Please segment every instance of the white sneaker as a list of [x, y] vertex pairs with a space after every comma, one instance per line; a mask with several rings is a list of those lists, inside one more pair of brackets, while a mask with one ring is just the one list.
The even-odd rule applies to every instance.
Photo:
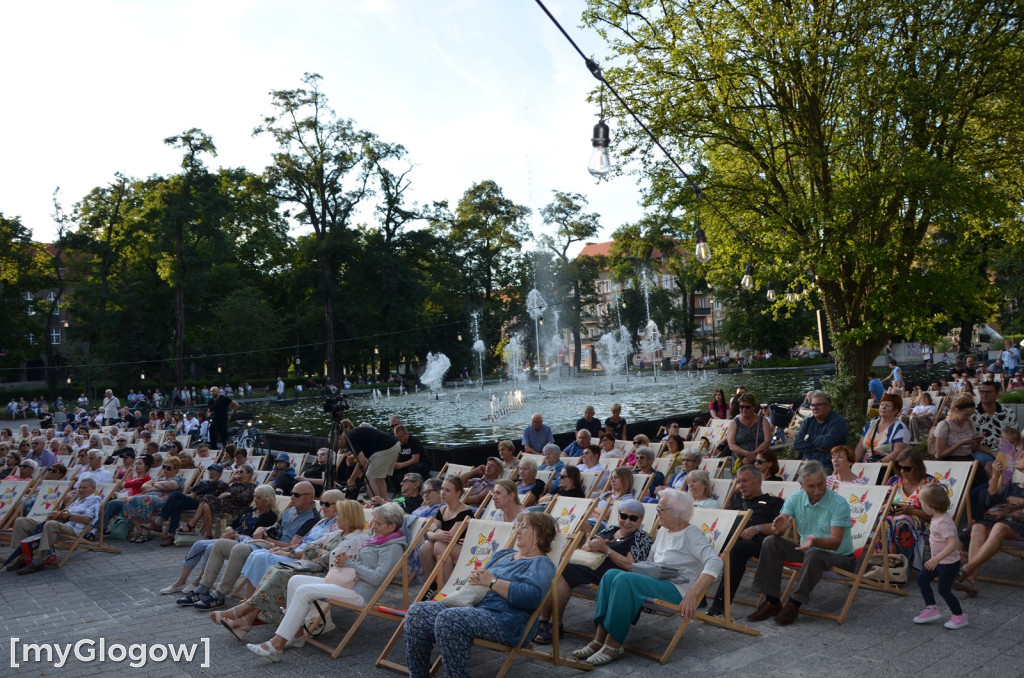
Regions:
[[174, 585], [173, 584], [169, 586], [159, 590], [160, 595], [167, 595], [182, 592], [189, 593], [184, 591], [183, 592], [183, 587]]

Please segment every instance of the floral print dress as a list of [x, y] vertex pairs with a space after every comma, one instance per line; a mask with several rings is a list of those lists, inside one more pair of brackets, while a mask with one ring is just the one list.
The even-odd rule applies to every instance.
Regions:
[[[904, 555], [910, 567], [920, 569], [923, 562], [924, 543], [927, 537], [927, 524], [922, 518], [907, 514], [893, 514], [885, 517], [888, 534], [888, 552]], [[927, 476], [920, 482], [915, 490], [909, 494], [905, 492], [900, 478], [894, 477], [887, 483], [894, 488], [893, 506], [906, 505], [916, 509], [921, 509], [920, 492], [930, 480]]]
[[160, 513], [173, 491], [181, 490], [185, 484], [185, 479], [181, 474], [174, 477], [177, 484], [176, 490], [166, 491], [155, 491], [144, 494], [138, 494], [129, 498], [125, 504], [123, 513], [129, 521], [149, 521], [151, 517]]

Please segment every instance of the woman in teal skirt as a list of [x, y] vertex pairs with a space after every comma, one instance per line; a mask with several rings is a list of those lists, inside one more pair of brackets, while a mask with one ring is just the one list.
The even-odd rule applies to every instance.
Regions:
[[595, 639], [585, 646], [573, 652], [573, 656], [596, 666], [607, 664], [621, 657], [624, 652], [623, 644], [631, 626], [648, 597], [680, 604], [680, 613], [690, 620], [710, 586], [722, 573], [723, 563], [700, 527], [689, 524], [693, 511], [693, 500], [688, 494], [667, 488], [660, 493], [657, 509], [661, 525], [647, 561], [675, 568], [680, 574], [673, 580], [660, 580], [625, 570], [609, 570], [600, 582], [594, 620], [597, 627]]

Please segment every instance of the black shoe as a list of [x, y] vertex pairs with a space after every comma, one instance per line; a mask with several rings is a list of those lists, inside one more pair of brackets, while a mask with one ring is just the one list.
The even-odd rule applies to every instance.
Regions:
[[225, 598], [219, 591], [213, 591], [204, 595], [193, 605], [194, 609], [201, 610], [211, 610], [223, 607], [225, 604]]
[[91, 531], [83, 535], [83, 539], [92, 542], [98, 542], [98, 537], [95, 531]]
[[199, 587], [183, 597], [175, 601], [177, 606], [186, 607], [192, 607], [204, 597], [208, 592], [205, 588]]
[[715, 600], [708, 609], [706, 613], [708, 616], [724, 617], [724, 604], [719, 601]]

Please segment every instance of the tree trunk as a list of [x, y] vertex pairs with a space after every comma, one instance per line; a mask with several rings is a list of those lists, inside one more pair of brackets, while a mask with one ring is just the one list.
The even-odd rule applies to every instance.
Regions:
[[333, 297], [328, 290], [324, 300], [325, 343], [325, 358], [327, 373], [327, 377], [333, 380], [335, 377], [335, 336], [333, 302]]

